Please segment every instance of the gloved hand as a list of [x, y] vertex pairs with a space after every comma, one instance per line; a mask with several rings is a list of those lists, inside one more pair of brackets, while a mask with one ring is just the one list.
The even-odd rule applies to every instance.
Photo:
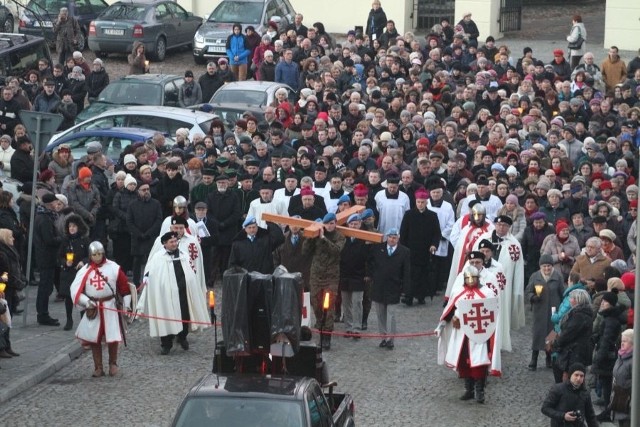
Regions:
[[440, 321], [434, 331], [437, 337], [440, 338], [442, 332], [446, 324], [446, 322], [444, 321]]

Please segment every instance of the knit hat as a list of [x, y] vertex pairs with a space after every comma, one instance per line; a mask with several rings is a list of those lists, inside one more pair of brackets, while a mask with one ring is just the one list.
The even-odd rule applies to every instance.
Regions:
[[570, 366], [568, 372], [569, 376], [571, 376], [574, 372], [579, 371], [586, 374], [587, 371], [586, 370], [585, 366], [581, 363], [575, 363], [571, 365]]
[[547, 254], [542, 254], [539, 260], [539, 266], [545, 265], [545, 264], [549, 265], [553, 265], [553, 259], [551, 255]]
[[566, 222], [562, 221], [558, 221], [555, 228], [556, 230], [556, 234], [560, 234], [561, 231], [569, 228], [569, 226]]
[[617, 304], [618, 300], [618, 296], [613, 292], [604, 292], [602, 295], [602, 301], [607, 301], [610, 305], [614, 306]]
[[87, 167], [81, 167], [78, 173], [78, 179], [82, 180], [82, 179], [93, 176], [91, 170]]
[[132, 175], [128, 174], [127, 174], [124, 180], [124, 184], [125, 188], [129, 186], [128, 185], [132, 184], [136, 184], [137, 187], [137, 182], [135, 178]]
[[128, 154], [124, 156], [123, 164], [132, 163], [136, 163], [137, 165], [137, 161], [134, 154]]
[[626, 289], [634, 290], [635, 288], [635, 273], [633, 272], [627, 272], [623, 274], [622, 273], [621, 279]]
[[512, 194], [511, 193], [508, 197], [507, 195], [506, 202], [508, 203], [512, 203], [516, 205], [518, 205], [518, 199], [516, 195]]

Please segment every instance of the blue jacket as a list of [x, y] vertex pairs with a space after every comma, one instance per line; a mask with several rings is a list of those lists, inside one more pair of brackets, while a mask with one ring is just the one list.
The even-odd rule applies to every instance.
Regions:
[[573, 290], [580, 289], [587, 290], [586, 286], [579, 282], [564, 290], [563, 299], [559, 307], [557, 308], [556, 313], [551, 316], [552, 323], [554, 324], [554, 328], [555, 332], [560, 333], [560, 326], [562, 318], [570, 311], [571, 307], [569, 300], [569, 295]]
[[[246, 37], [242, 34], [236, 35], [232, 34], [227, 38], [226, 45], [226, 51], [229, 61], [229, 65], [237, 65], [248, 64], [248, 58], [251, 52], [247, 47]], [[236, 63], [235, 58], [237, 55], [239, 59]]]
[[289, 85], [293, 90], [297, 91], [299, 87], [299, 68], [298, 64], [294, 62], [288, 63], [283, 60], [277, 64], [275, 72], [275, 81], [279, 83], [283, 83]]

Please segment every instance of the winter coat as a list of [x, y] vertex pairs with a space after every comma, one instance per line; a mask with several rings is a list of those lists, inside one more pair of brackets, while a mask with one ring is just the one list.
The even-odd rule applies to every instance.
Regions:
[[580, 49], [569, 49], [569, 56], [582, 56], [586, 52], [586, 48], [587, 32], [583, 22], [579, 22], [572, 26], [570, 33], [566, 38], [567, 42], [572, 43], [577, 42], [578, 38], [581, 36], [584, 40]]
[[383, 33], [386, 27], [387, 22], [387, 18], [386, 14], [380, 6], [377, 10], [372, 8], [369, 13], [367, 20], [366, 29], [365, 33], [370, 36], [371, 40], [374, 33], [378, 39]]
[[[539, 269], [540, 250], [541, 244], [537, 243], [534, 237], [534, 227], [531, 225], [525, 228], [521, 244], [523, 252], [523, 256], [526, 263], [525, 268], [525, 277], [528, 277]], [[554, 228], [546, 224], [541, 232], [545, 237], [555, 233]]]
[[131, 235], [131, 254], [135, 256], [147, 256], [149, 253], [160, 230], [163, 219], [160, 202], [152, 198], [144, 200], [139, 197], [136, 200], [131, 202], [127, 209], [126, 225]]
[[206, 201], [208, 209], [206, 214], [218, 223], [219, 231], [219, 245], [224, 246], [231, 246], [233, 240], [240, 228], [240, 219], [242, 215], [240, 201], [234, 191], [228, 189], [224, 194], [216, 191], [209, 194]]
[[364, 278], [369, 276], [367, 269], [371, 252], [372, 245], [368, 244], [364, 241], [359, 239], [354, 239], [347, 237], [341, 253], [340, 266], [340, 287], [341, 291], [352, 292], [360, 292], [365, 290], [365, 283]]
[[55, 37], [56, 51], [61, 52], [66, 51], [68, 54], [77, 49], [76, 48], [78, 37], [81, 33], [81, 29], [77, 19], [72, 16], [68, 16], [66, 20], [63, 22], [56, 19], [53, 24], [53, 33]]
[[303, 244], [303, 256], [307, 257], [311, 259], [310, 275], [310, 287], [324, 287], [338, 284], [340, 276], [339, 268], [342, 249], [345, 243], [345, 237], [336, 230], [330, 233], [325, 231], [324, 238], [320, 238], [306, 239]]
[[276, 65], [275, 70], [275, 81], [279, 83], [283, 83], [289, 85], [294, 91], [298, 91], [299, 87], [299, 67], [297, 63], [293, 62], [289, 62], [282, 60]]
[[11, 158], [10, 163], [12, 173], [11, 174], [12, 178], [23, 183], [30, 182], [32, 181], [32, 177], [34, 165], [34, 161], [29, 153], [23, 150], [17, 149]]
[[109, 180], [105, 172], [105, 170], [95, 165], [90, 168], [93, 174], [92, 176], [91, 185], [93, 188], [97, 189], [100, 196], [100, 201], [99, 218], [108, 218], [110, 210], [110, 204], [107, 204], [106, 201], [110, 188], [109, 184]]
[[211, 100], [212, 97], [215, 93], [224, 83], [218, 71], [215, 71], [212, 76], [208, 72], [199, 77], [198, 82], [200, 86], [202, 94], [202, 102], [207, 103]]
[[0, 147], [0, 167], [4, 176], [11, 177], [11, 158], [16, 150], [9, 145], [6, 150]]
[[561, 325], [561, 330], [553, 345], [553, 350], [558, 353], [558, 357], [556, 361], [556, 366], [564, 372], [568, 371], [570, 366], [575, 363], [581, 363], [587, 366], [591, 365], [592, 353], [591, 335], [592, 333], [592, 311], [589, 304], [574, 306], [567, 314]]
[[100, 93], [110, 82], [109, 76], [103, 66], [100, 70], [96, 71], [94, 70], [86, 79], [88, 97], [90, 101], [98, 98]]
[[111, 206], [111, 210], [113, 217], [110, 221], [110, 227], [109, 225], [110, 234], [119, 234], [128, 233], [127, 228], [127, 214], [129, 206], [136, 200], [138, 199], [137, 190], [131, 191], [126, 188], [122, 188], [114, 195]]
[[[179, 94], [179, 106], [183, 108], [202, 103], [203, 101], [202, 90], [198, 82], [193, 81], [190, 83], [185, 83], [180, 87]], [[206, 98], [206, 102], [210, 101]]]
[[543, 414], [551, 418], [551, 427], [581, 426], [585, 425], [577, 422], [571, 423], [564, 420], [565, 413], [573, 411], [580, 411], [583, 415], [588, 427], [594, 427], [598, 425], [592, 403], [589, 389], [583, 384], [576, 390], [568, 379], [567, 381], [553, 385], [545, 398], [541, 409]]
[[579, 274], [582, 281], [593, 279], [599, 279], [603, 277], [602, 275], [605, 268], [611, 264], [611, 260], [601, 254], [597, 255], [596, 261], [593, 264], [585, 253], [577, 257], [571, 271]]
[[551, 319], [554, 324], [554, 330], [559, 333], [560, 331], [561, 322], [564, 317], [570, 310], [571, 306], [569, 298], [569, 294], [574, 290], [579, 289], [586, 290], [586, 286], [581, 283], [577, 283], [565, 289], [562, 296], [562, 300], [560, 304], [557, 308], [556, 313], [551, 316]]
[[55, 113], [57, 106], [61, 99], [55, 92], [50, 96], [43, 92], [36, 96], [33, 103], [32, 107], [33, 111], [49, 113]]
[[[562, 273], [563, 277], [567, 278], [570, 272], [575, 259], [580, 253], [581, 250], [576, 237], [570, 234], [567, 240], [563, 243], [559, 241], [557, 234], [551, 234], [545, 238], [539, 252], [542, 254], [552, 255], [554, 269]], [[560, 260], [560, 256], [563, 251], [566, 257], [564, 262]]]
[[137, 55], [137, 48], [144, 44], [138, 41], [133, 44], [132, 53], [128, 55], [128, 63], [130, 64], [129, 73], [131, 75], [135, 75], [144, 74], [148, 73], [146, 66], [146, 56], [144, 52], [139, 58]]
[[69, 203], [69, 207], [73, 208], [75, 212], [79, 214], [89, 227], [94, 225], [101, 205], [99, 192], [92, 184], [87, 191], [74, 180], [72, 180], [66, 190], [66, 195]]
[[55, 222], [56, 224], [57, 214], [41, 205], [37, 207], [34, 222], [33, 246], [36, 263], [39, 269], [54, 269], [57, 265], [57, 258], [52, 254], [56, 254], [62, 238], [57, 233]]
[[53, 171], [55, 178], [55, 182], [58, 187], [61, 187], [65, 177], [71, 175], [72, 171], [73, 158], [71, 154], [66, 162], [61, 159], [58, 150], [55, 150], [52, 155], [52, 159], [49, 163], [47, 167]]
[[594, 329], [591, 339], [595, 346], [594, 350], [592, 369], [593, 373], [600, 376], [611, 376], [614, 365], [617, 359], [617, 347], [623, 325], [626, 327], [626, 310], [622, 305], [617, 305], [598, 312], [598, 316], [603, 317], [597, 329]]
[[[562, 276], [558, 271], [554, 269], [549, 279], [545, 281], [540, 271], [535, 272], [530, 278], [527, 286], [525, 290], [525, 301], [531, 302], [531, 309], [533, 313], [532, 332], [532, 350], [540, 351], [545, 349], [545, 340], [547, 336], [554, 328], [551, 319], [551, 307], [559, 307], [563, 297], [564, 282]], [[539, 297], [536, 298], [535, 285], [543, 285], [543, 289]]]
[[259, 79], [262, 81], [267, 81], [274, 82], [276, 74], [276, 62], [269, 62], [265, 61], [260, 65], [259, 72]]
[[545, 214], [547, 223], [552, 223], [550, 224], [556, 225], [559, 220], [564, 220], [568, 225], [570, 222], [570, 214], [569, 209], [560, 204], [558, 207], [554, 208], [548, 205], [542, 207], [538, 210]]
[[59, 131], [65, 130], [73, 126], [78, 113], [78, 108], [75, 102], [67, 102], [61, 101], [57, 106], [56, 112], [63, 116], [63, 122], [59, 125], [58, 130]]
[[[632, 383], [631, 384], [632, 378], [633, 352], [624, 356], [618, 355], [612, 372], [613, 378], [613, 384], [627, 390], [631, 393]], [[630, 410], [627, 412], [622, 412], [612, 411], [614, 420], [628, 420], [630, 417]]]
[[410, 273], [410, 250], [405, 246], [398, 244], [393, 254], [389, 257], [386, 243], [382, 243], [375, 246], [370, 250], [372, 254], [370, 259], [369, 270], [373, 281], [371, 289], [371, 300], [386, 305], [399, 303], [401, 295], [409, 293], [411, 280]]
[[284, 236], [279, 226], [273, 223], [267, 223], [268, 230], [259, 227], [253, 242], [249, 239], [245, 230], [241, 230], [233, 239], [229, 261], [229, 268], [234, 267], [238, 267], [243, 268], [250, 272], [258, 272], [264, 274], [272, 274], [274, 270], [272, 252], [284, 242]]
[[434, 246], [438, 248], [442, 237], [440, 229], [440, 224], [436, 213], [428, 209], [422, 212], [414, 208], [406, 212], [402, 220], [400, 230], [400, 243], [411, 251], [411, 265], [428, 265], [431, 259], [429, 247]]
[[[230, 65], [237, 65], [248, 64], [251, 52], [248, 41], [245, 35], [241, 34], [232, 34], [228, 36], [226, 43], [226, 52]], [[237, 62], [235, 59], [236, 55], [238, 58]]]
[[23, 289], [26, 283], [26, 278], [22, 272], [21, 265], [21, 259], [19, 253], [18, 254], [19, 247], [14, 244], [14, 246], [10, 246], [0, 241], [0, 254], [3, 254], [6, 259], [8, 278], [7, 288], [18, 290]]
[[302, 255], [302, 249], [305, 237], [300, 237], [296, 245], [294, 246], [291, 241], [291, 232], [289, 231], [284, 234], [284, 243], [277, 248], [273, 253], [274, 263], [275, 266], [282, 265], [290, 272], [298, 272], [302, 274], [303, 285], [306, 292], [309, 292], [309, 274], [310, 276], [311, 259]]
[[[79, 261], [86, 265], [89, 261], [89, 253], [88, 249], [90, 243], [88, 227], [79, 215], [71, 214], [65, 219], [64, 232], [60, 246], [57, 252], [58, 265], [60, 266], [60, 286], [59, 293], [64, 296], [70, 296], [70, 286], [75, 278]], [[68, 228], [71, 221], [78, 226], [78, 231], [73, 235], [69, 234]], [[73, 253], [73, 260], [71, 266], [67, 266], [67, 253]]]
[[164, 217], [171, 215], [173, 211], [173, 199], [178, 196], [182, 196], [188, 199], [189, 195], [189, 183], [182, 178], [182, 174], [178, 172], [174, 178], [172, 179], [165, 174], [160, 180], [157, 190], [157, 197], [161, 204]]
[[84, 103], [87, 92], [86, 79], [84, 75], [71, 76], [74, 74], [70, 74], [68, 81], [68, 88], [71, 92], [71, 97], [74, 103], [76, 104], [78, 113], [80, 113], [84, 108]]
[[513, 219], [513, 224], [510, 229], [511, 234], [520, 242], [522, 241], [527, 224], [526, 219], [526, 215], [524, 210], [521, 206], [517, 206], [513, 212], [509, 212], [505, 206], [498, 211], [498, 216], [502, 215], [506, 215]]

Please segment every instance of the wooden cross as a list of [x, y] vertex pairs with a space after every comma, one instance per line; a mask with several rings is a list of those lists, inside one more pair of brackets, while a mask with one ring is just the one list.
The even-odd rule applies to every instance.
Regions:
[[[365, 206], [355, 205], [342, 212], [336, 214], [337, 230], [346, 237], [353, 237], [359, 239], [376, 243], [381, 243], [383, 240], [383, 235], [379, 233], [373, 232], [341, 226], [341, 224], [345, 224], [349, 217], [353, 214], [359, 213], [365, 209]], [[304, 229], [303, 237], [314, 238], [320, 236], [320, 231], [323, 227], [323, 223], [308, 220], [269, 213], [262, 213], [262, 220], [292, 226], [299, 227]]]

